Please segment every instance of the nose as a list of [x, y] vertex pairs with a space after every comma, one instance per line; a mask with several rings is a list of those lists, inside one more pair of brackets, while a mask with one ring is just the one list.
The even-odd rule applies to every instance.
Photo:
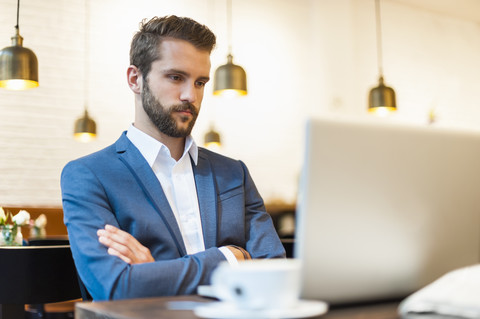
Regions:
[[197, 99], [197, 89], [194, 84], [186, 83], [183, 87], [182, 89], [180, 98], [182, 102], [188, 102], [193, 104]]

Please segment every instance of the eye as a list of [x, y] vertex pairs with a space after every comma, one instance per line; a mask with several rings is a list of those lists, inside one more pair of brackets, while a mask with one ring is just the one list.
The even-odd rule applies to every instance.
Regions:
[[195, 84], [197, 87], [204, 87], [206, 85], [206, 81], [196, 81]]
[[173, 81], [180, 81], [182, 80], [181, 76], [177, 75], [168, 75], [169, 78]]

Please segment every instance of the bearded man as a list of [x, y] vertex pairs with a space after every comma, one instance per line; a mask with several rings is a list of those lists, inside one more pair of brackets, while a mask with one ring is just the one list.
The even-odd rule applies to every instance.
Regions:
[[94, 300], [105, 300], [189, 294], [195, 294], [198, 285], [209, 285], [212, 271], [224, 260], [233, 264], [244, 259], [257, 258], [285, 258], [285, 252], [262, 200], [244, 163], [209, 151], [196, 145], [191, 133], [199, 112], [211, 66], [210, 54], [215, 45], [215, 35], [205, 26], [189, 18], [169, 16], [152, 19], [143, 23], [133, 38], [130, 51], [130, 65], [127, 71], [127, 82], [135, 97], [135, 121], [112, 146], [66, 164], [61, 179], [64, 220], [67, 227], [72, 252], [79, 276]]

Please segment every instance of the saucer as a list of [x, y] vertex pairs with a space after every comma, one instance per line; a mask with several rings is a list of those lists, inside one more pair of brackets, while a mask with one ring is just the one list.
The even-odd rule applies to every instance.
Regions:
[[218, 319], [253, 319], [257, 318], [268, 319], [304, 318], [322, 315], [328, 311], [328, 307], [327, 303], [321, 301], [305, 300], [300, 300], [296, 306], [290, 308], [280, 309], [262, 309], [258, 310], [242, 309], [237, 308], [234, 304], [227, 302], [216, 302], [210, 303], [196, 307], [194, 310], [195, 315], [201, 318]]

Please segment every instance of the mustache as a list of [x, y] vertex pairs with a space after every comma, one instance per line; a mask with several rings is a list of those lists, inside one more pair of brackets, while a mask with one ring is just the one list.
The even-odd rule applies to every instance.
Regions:
[[191, 115], [198, 116], [198, 112], [195, 106], [192, 104], [188, 102], [185, 102], [185, 103], [174, 105], [170, 108], [170, 111], [173, 112], [181, 112], [188, 111], [192, 113], [193, 114]]

